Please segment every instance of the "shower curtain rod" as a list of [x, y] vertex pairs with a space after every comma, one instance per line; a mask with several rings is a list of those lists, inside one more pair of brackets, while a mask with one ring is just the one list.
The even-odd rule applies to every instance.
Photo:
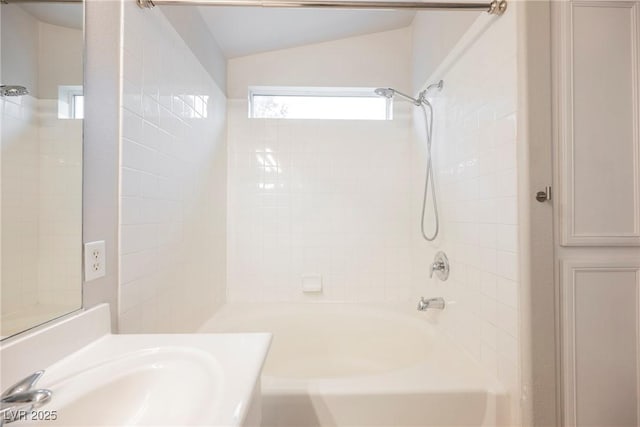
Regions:
[[[335, 9], [385, 10], [473, 10], [484, 11], [493, 15], [502, 15], [507, 7], [507, 0], [496, 0], [481, 2], [412, 1], [358, 0], [135, 0], [140, 8], [152, 8], [156, 6], [190, 5], [201, 6], [248, 7], [281, 8], [312, 8]], [[0, 0], [1, 4], [32, 3], [82, 3], [83, 0]]]
[[216, 6], [239, 7], [289, 8], [315, 8], [338, 9], [355, 9], [374, 10], [378, 9], [391, 10], [474, 10], [485, 11], [490, 14], [497, 15], [503, 14], [507, 6], [506, 0], [494, 0], [490, 2], [477, 3], [473, 2], [433, 2], [411, 1], [345, 0], [136, 0], [140, 8], [152, 8], [155, 6], [176, 5]]

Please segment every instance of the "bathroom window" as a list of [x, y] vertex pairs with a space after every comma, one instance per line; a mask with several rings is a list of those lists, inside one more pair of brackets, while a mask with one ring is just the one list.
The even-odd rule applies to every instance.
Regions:
[[84, 105], [83, 86], [72, 86], [58, 86], [58, 119], [84, 119]]
[[312, 119], [371, 120], [392, 120], [392, 100], [375, 95], [374, 88], [312, 88], [290, 87], [249, 87], [249, 118]]
[[72, 96], [72, 117], [75, 119], [83, 119], [84, 117], [84, 95], [80, 94], [77, 94]]

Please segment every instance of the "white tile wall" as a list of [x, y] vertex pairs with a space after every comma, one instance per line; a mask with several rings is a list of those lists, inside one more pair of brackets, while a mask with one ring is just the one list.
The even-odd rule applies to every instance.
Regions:
[[192, 331], [224, 302], [226, 274], [226, 145], [225, 138], [226, 100], [224, 95], [159, 10], [141, 10], [133, 3], [127, 2], [124, 6], [123, 80], [121, 165], [119, 327], [122, 332], [153, 332]]
[[38, 233], [39, 181], [39, 148], [37, 116], [37, 99], [31, 96], [5, 97], [0, 99], [0, 106], [2, 110], [2, 282], [2, 313], [7, 314], [37, 303], [38, 270], [32, 267], [32, 260], [37, 259], [39, 238]]
[[60, 77], [64, 75], [65, 84], [82, 84], [82, 61], [77, 58], [82, 55], [83, 38], [81, 30], [52, 25], [42, 22], [18, 6], [3, 8], [3, 33], [10, 35], [12, 41], [3, 44], [3, 59], [2, 70], [4, 79], [27, 86], [31, 94], [25, 96], [0, 98], [2, 141], [2, 315], [2, 334], [20, 331], [80, 307], [82, 294], [80, 257], [82, 245], [82, 120], [61, 120], [57, 118], [57, 86]]
[[[507, 386], [512, 395], [514, 420], [518, 418], [519, 386], [518, 382], [519, 350], [519, 280], [518, 263], [516, 125], [517, 87], [515, 13], [511, 10], [488, 27], [443, 76], [445, 89], [434, 99], [435, 119], [433, 150], [441, 218], [441, 236], [431, 245], [414, 235], [413, 250], [413, 280], [422, 286], [421, 294], [428, 296], [443, 296], [448, 302], [447, 308], [438, 319], [439, 324], [463, 347]], [[428, 266], [437, 250], [445, 250], [451, 263], [451, 277], [445, 283], [428, 279]], [[415, 156], [413, 167], [416, 186], [413, 211], [420, 208], [425, 155]], [[421, 153], [425, 152], [421, 118], [417, 114], [414, 118], [415, 143]]]
[[[229, 279], [227, 293], [230, 301], [394, 301], [407, 299], [410, 292], [411, 197], [410, 169], [411, 157], [409, 108], [398, 103], [393, 121], [359, 121], [248, 119], [246, 100], [230, 100], [229, 105], [228, 132], [229, 154]], [[322, 275], [323, 294], [302, 294], [303, 275]]]
[[79, 261], [82, 257], [82, 124], [82, 120], [58, 119], [58, 99], [41, 99], [39, 103], [39, 166], [40, 174], [39, 184], [40, 192], [38, 213], [39, 219], [38, 293], [40, 302], [45, 301], [50, 304], [68, 306], [75, 308], [80, 307], [81, 295], [82, 269]]
[[[57, 100], [35, 98], [30, 95], [19, 97], [7, 97], [0, 100], [2, 111], [2, 227], [3, 233], [2, 246], [2, 304], [3, 320], [28, 327], [33, 326], [28, 319], [23, 325], [21, 317], [45, 320], [80, 307], [81, 268], [78, 262], [81, 256], [82, 168], [82, 122], [77, 120], [61, 120], [57, 118]], [[19, 313], [31, 313], [24, 316]]]

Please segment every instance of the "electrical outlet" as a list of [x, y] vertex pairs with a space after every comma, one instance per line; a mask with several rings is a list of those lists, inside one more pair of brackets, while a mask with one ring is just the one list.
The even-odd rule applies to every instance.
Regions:
[[106, 272], [106, 262], [105, 241], [97, 241], [93, 242], [84, 243], [84, 259], [85, 281], [90, 281], [105, 276]]

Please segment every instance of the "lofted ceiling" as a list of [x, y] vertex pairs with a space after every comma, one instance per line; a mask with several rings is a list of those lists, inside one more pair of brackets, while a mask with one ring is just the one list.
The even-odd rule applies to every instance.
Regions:
[[410, 11], [374, 11], [326, 9], [284, 9], [213, 7], [199, 7], [199, 10], [211, 33], [227, 58], [239, 57], [272, 50], [282, 49], [354, 36], [396, 29], [409, 26], [416, 12]]
[[40, 21], [55, 25], [77, 29], [83, 29], [83, 5], [79, 3], [21, 3], [20, 6], [26, 11]]

